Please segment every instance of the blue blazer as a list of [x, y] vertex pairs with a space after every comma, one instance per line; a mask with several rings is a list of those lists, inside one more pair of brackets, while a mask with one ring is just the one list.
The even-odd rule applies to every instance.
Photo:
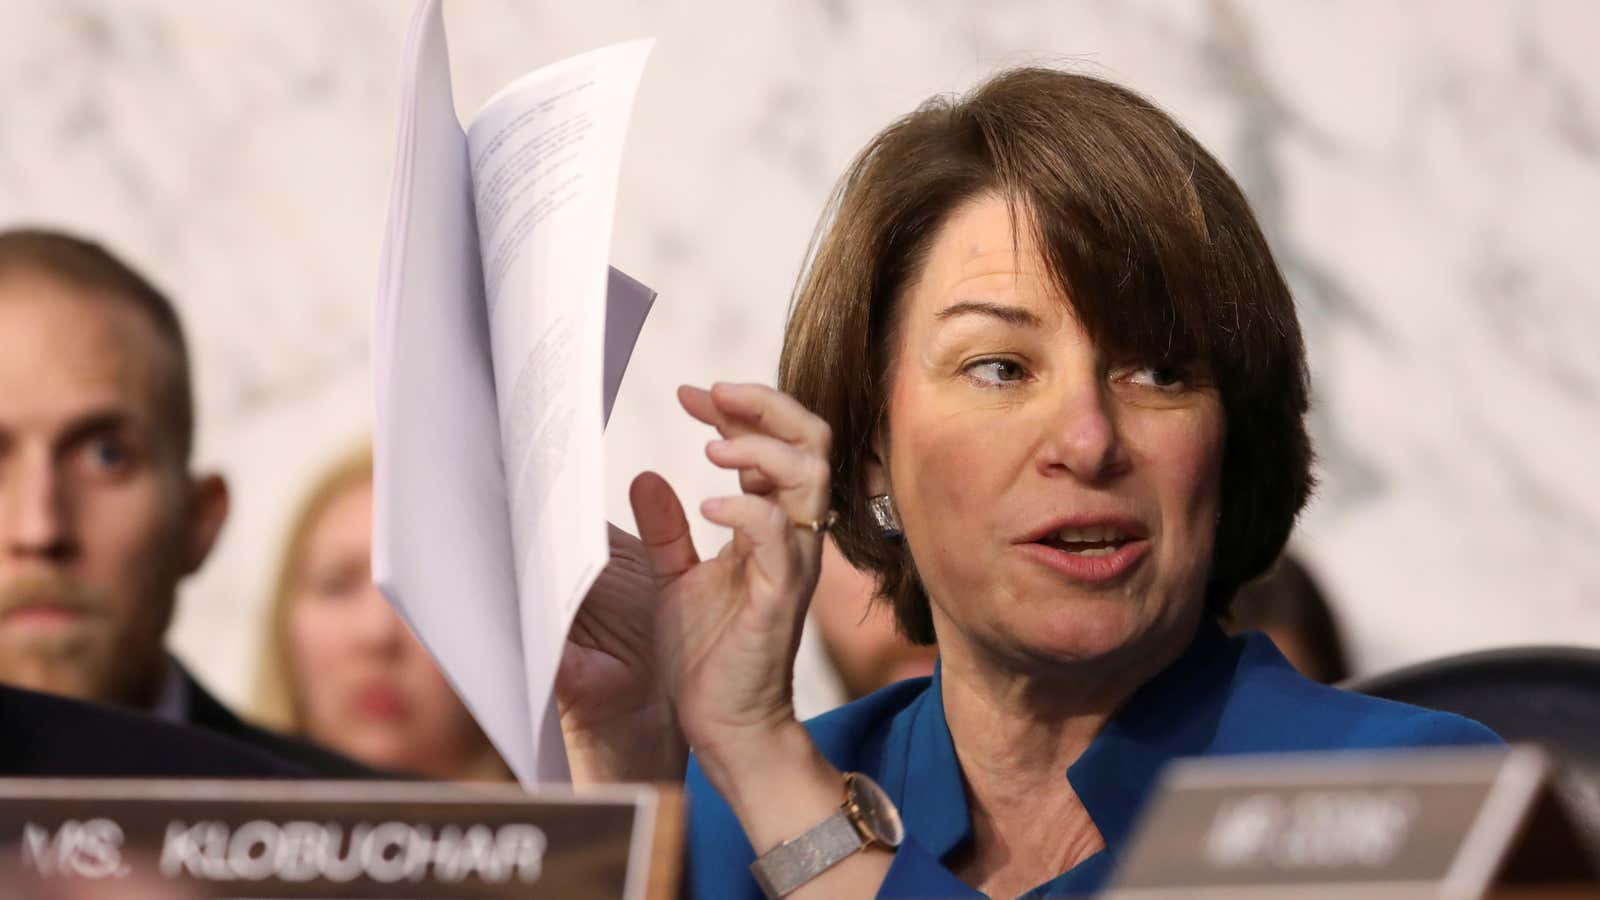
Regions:
[[[1270, 752], [1499, 744], [1499, 738], [1482, 725], [1461, 717], [1337, 690], [1300, 676], [1267, 638], [1259, 634], [1230, 638], [1208, 619], [1183, 655], [1131, 697], [1064, 775], [1104, 839], [1106, 848], [1025, 895], [1030, 898], [1092, 893], [1102, 888], [1129, 839], [1132, 827], [1164, 764], [1175, 758]], [[880, 784], [898, 806], [907, 831], [878, 897], [983, 897], [941, 863], [972, 837], [961, 772], [944, 714], [939, 671], [934, 676], [901, 682], [806, 723], [821, 752], [840, 770], [864, 772]], [[691, 758], [686, 784], [689, 800], [684, 897], [761, 899], [762, 894], [747, 869], [755, 856], [737, 819]]]

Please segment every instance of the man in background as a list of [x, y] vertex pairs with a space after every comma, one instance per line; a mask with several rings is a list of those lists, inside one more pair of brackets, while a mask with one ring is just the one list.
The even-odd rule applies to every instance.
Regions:
[[190, 472], [194, 417], [188, 352], [174, 307], [149, 281], [96, 244], [53, 231], [0, 231], [0, 683], [145, 711], [172, 722], [210, 729], [324, 775], [357, 776], [366, 771], [330, 753], [247, 725], [222, 706], [167, 653], [164, 644], [179, 582], [203, 564], [227, 518], [229, 490], [220, 475]]

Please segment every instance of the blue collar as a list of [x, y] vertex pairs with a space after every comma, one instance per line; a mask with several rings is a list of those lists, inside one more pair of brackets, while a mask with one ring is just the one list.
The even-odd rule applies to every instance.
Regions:
[[[1135, 692], [1064, 774], [1105, 841], [1108, 855], [1114, 860], [1124, 848], [1137, 815], [1153, 787], [1160, 769], [1173, 758], [1200, 754], [1212, 744], [1231, 686], [1231, 677], [1214, 669], [1234, 666], [1238, 652], [1217, 625], [1206, 618], [1183, 655]], [[962, 774], [944, 712], [940, 671], [937, 667], [926, 691], [895, 717], [886, 740], [884, 787], [895, 798], [908, 832], [939, 860], [971, 839], [971, 821]]]

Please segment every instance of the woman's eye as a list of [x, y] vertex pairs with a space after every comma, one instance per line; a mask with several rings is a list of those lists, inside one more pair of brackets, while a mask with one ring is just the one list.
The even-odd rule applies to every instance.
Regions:
[[1132, 367], [1126, 370], [1126, 374], [1120, 379], [1132, 384], [1167, 391], [1180, 390], [1186, 386], [1187, 377], [1185, 372], [1181, 367], [1166, 365]]
[[999, 385], [1021, 381], [1026, 377], [1026, 370], [1021, 363], [1011, 359], [997, 358], [976, 361], [968, 365], [965, 370], [969, 377], [985, 385]]
[[364, 573], [356, 566], [342, 566], [332, 570], [316, 573], [311, 580], [311, 587], [314, 594], [325, 600], [340, 600], [358, 593], [365, 585]]

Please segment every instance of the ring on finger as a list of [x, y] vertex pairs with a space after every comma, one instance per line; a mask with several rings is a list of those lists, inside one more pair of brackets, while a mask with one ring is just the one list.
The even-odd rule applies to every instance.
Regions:
[[839, 515], [837, 511], [829, 510], [823, 518], [810, 520], [792, 520], [792, 523], [796, 528], [818, 534], [825, 533], [833, 529], [839, 521]]

